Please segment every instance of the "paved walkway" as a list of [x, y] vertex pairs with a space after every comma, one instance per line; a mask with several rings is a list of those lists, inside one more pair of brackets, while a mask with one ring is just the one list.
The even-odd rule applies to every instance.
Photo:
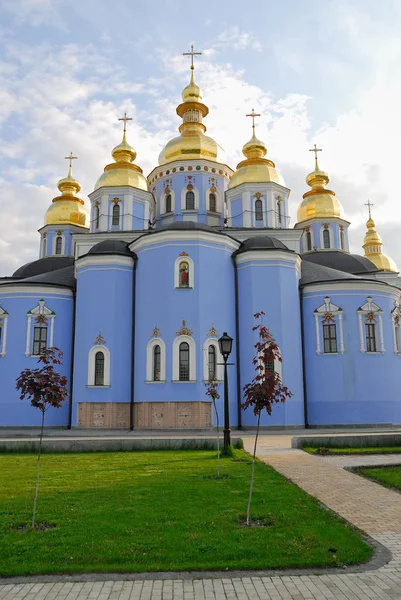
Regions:
[[[364, 600], [368, 599], [401, 600], [401, 495], [345, 470], [343, 458], [347, 459], [349, 467], [362, 459], [364, 464], [378, 464], [377, 457], [352, 457], [316, 457], [288, 447], [291, 436], [274, 437], [261, 435], [259, 457], [337, 513], [364, 531], [381, 544], [390, 550], [393, 558], [389, 563], [375, 570], [345, 573], [341, 572], [318, 575], [281, 575], [236, 576], [214, 577], [209, 574], [203, 577], [189, 576], [175, 579], [141, 578], [125, 581], [123, 576], [118, 580], [90, 581], [91, 575], [61, 578], [56, 582], [5, 583], [0, 581], [0, 600], [215, 600], [329, 600]], [[392, 464], [401, 462], [400, 455], [389, 455], [384, 457], [386, 461]], [[252, 448], [252, 438], [248, 436], [244, 444], [249, 452]]]

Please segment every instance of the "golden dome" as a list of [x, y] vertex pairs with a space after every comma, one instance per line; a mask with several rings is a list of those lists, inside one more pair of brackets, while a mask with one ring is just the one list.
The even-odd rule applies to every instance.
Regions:
[[67, 177], [62, 179], [58, 183], [58, 188], [62, 195], [54, 198], [51, 205], [45, 215], [45, 225], [59, 225], [70, 224], [85, 227], [87, 227], [87, 214], [84, 207], [84, 201], [77, 197], [76, 193], [80, 191], [81, 187], [78, 181], [72, 177], [72, 163], [72, 152], [68, 158], [70, 159], [70, 165]]
[[[104, 187], [130, 186], [141, 190], [148, 191], [148, 184], [141, 168], [133, 163], [136, 157], [136, 152], [128, 143], [126, 139], [126, 130], [124, 124], [124, 130], [122, 142], [115, 147], [112, 151], [112, 156], [115, 162], [107, 165], [104, 169], [104, 173], [100, 176], [95, 185], [95, 190]], [[124, 122], [127, 120], [125, 116]]]
[[370, 204], [369, 209], [369, 218], [366, 224], [367, 228], [363, 244], [364, 254], [378, 269], [393, 272], [398, 272], [397, 266], [391, 258], [382, 253], [382, 247], [383, 245], [381, 237], [375, 228], [375, 223], [370, 214]]
[[229, 189], [233, 188], [243, 183], [260, 183], [271, 182], [284, 185], [281, 175], [276, 169], [273, 161], [263, 158], [267, 153], [267, 149], [264, 143], [256, 138], [253, 124], [253, 134], [250, 140], [243, 146], [242, 151], [246, 159], [238, 164], [235, 172], [230, 182]]
[[342, 218], [343, 212], [341, 204], [337, 198], [335, 192], [324, 188], [329, 182], [329, 177], [327, 173], [320, 170], [318, 164], [316, 155], [315, 157], [315, 170], [310, 173], [306, 178], [306, 182], [312, 189], [306, 192], [303, 196], [303, 200], [298, 209], [297, 217], [299, 222], [315, 218], [334, 218], [332, 217]]
[[207, 116], [209, 111], [207, 106], [202, 103], [202, 92], [195, 82], [194, 77], [194, 70], [191, 66], [191, 77], [189, 85], [185, 87], [182, 93], [182, 98], [183, 102], [176, 109], [177, 114], [183, 119], [183, 123], [179, 126], [180, 135], [170, 140], [161, 152], [159, 156], [159, 166], [177, 160], [185, 160], [204, 159], [221, 163], [225, 163], [225, 155], [223, 149], [211, 138], [205, 135], [206, 128], [202, 121], [203, 117]]

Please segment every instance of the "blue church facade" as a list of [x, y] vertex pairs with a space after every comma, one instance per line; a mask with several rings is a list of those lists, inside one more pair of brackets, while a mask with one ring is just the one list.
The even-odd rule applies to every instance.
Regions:
[[[67, 177], [59, 181], [60, 195], [53, 199], [40, 232], [39, 258], [0, 280], [0, 427], [38, 427], [41, 415], [26, 402], [20, 401], [14, 382], [23, 368], [36, 368], [37, 358], [45, 348], [60, 347], [64, 356], [62, 371], [68, 377], [69, 402], [60, 409], [47, 412], [47, 426], [105, 429], [202, 429], [217, 425], [205, 387], [210, 378], [224, 380], [217, 339], [226, 331], [234, 338], [229, 370], [231, 426], [254, 428], [257, 421], [251, 410], [242, 411], [243, 386], [254, 377], [254, 313], [264, 311], [264, 321], [279, 346], [282, 359], [273, 366], [293, 396], [260, 421], [264, 427], [347, 426], [401, 423], [401, 342], [400, 281], [395, 263], [382, 252], [382, 242], [369, 213], [363, 256], [349, 253], [348, 226], [335, 193], [327, 188], [329, 176], [319, 168], [315, 146], [315, 168], [306, 178], [309, 188], [299, 205], [297, 224], [290, 228], [288, 201], [290, 193], [253, 126], [252, 137], [243, 147], [244, 160], [233, 170], [225, 162], [223, 149], [205, 133], [204, 118], [209, 114], [191, 68], [191, 78], [176, 112], [182, 120], [178, 136], [168, 142], [159, 157], [159, 164], [146, 178], [127, 139], [125, 114], [123, 140], [112, 152], [113, 162], [107, 165], [89, 197], [89, 216], [79, 195], [80, 185], [72, 174], [72, 153]], [[217, 404], [223, 422], [223, 401]]]

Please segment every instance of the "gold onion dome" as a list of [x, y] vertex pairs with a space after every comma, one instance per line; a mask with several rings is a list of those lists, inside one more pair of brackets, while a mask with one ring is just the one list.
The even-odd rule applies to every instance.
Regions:
[[95, 185], [95, 190], [102, 187], [108, 187], [129, 186], [146, 191], [148, 191], [148, 184], [141, 168], [133, 163], [136, 157], [136, 152], [128, 143], [126, 139], [126, 121], [131, 120], [130, 118], [127, 118], [125, 113], [124, 118], [118, 119], [124, 121], [124, 129], [122, 142], [113, 149], [111, 154], [115, 162], [107, 165], [104, 169], [104, 173], [100, 176]]
[[75, 195], [82, 189], [79, 183], [72, 175], [72, 160], [76, 158], [71, 153], [69, 157], [65, 157], [70, 160], [70, 164], [67, 177], [61, 179], [58, 183], [58, 189], [62, 192], [60, 196], [54, 198], [51, 205], [45, 215], [45, 225], [60, 225], [69, 224], [83, 227], [87, 227], [87, 214], [84, 207], [84, 201]]
[[[271, 182], [283, 185], [285, 184], [279, 172], [276, 170], [274, 161], [264, 158], [267, 153], [266, 145], [255, 136], [255, 127], [253, 124], [253, 134], [250, 140], [243, 146], [242, 151], [246, 159], [238, 164], [235, 173], [230, 181], [229, 188], [230, 189], [244, 183], [262, 183]], [[260, 116], [253, 113], [246, 116]]]
[[[182, 102], [176, 109], [177, 114], [183, 119], [183, 123], [179, 127], [180, 135], [170, 140], [161, 152], [159, 156], [159, 166], [176, 160], [185, 160], [204, 159], [221, 163], [225, 163], [225, 154], [223, 149], [210, 137], [205, 135], [206, 127], [201, 120], [208, 115], [209, 109], [202, 101], [202, 93], [200, 88], [195, 82], [193, 60], [191, 66], [191, 76], [189, 85], [185, 87], [182, 93]], [[192, 47], [192, 53], [184, 53], [192, 56], [199, 53], [194, 53]]]
[[382, 247], [383, 245], [381, 237], [375, 229], [375, 223], [370, 214], [370, 208], [371, 204], [368, 204], [369, 208], [369, 218], [366, 224], [367, 228], [363, 244], [364, 254], [378, 269], [393, 272], [398, 272], [397, 266], [391, 258], [382, 253]]
[[315, 169], [306, 178], [306, 183], [312, 188], [303, 195], [303, 200], [298, 209], [298, 213], [297, 217], [299, 222], [315, 218], [342, 218], [343, 214], [342, 206], [336, 196], [334, 191], [326, 189], [326, 185], [330, 182], [329, 175], [325, 172], [320, 170], [318, 164], [316, 144], [314, 150], [315, 154]]

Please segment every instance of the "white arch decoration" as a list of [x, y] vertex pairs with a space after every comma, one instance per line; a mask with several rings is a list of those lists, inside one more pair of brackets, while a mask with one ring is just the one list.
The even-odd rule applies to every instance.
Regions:
[[[324, 303], [314, 310], [316, 339], [316, 351], [317, 355], [324, 354], [328, 356], [339, 352], [343, 355], [344, 351], [343, 322], [343, 310], [339, 307], [332, 303], [330, 297], [326, 296], [324, 299]], [[337, 325], [338, 320], [339, 344], [336, 346], [340, 349], [335, 353], [326, 353], [321, 351], [321, 347], [322, 327], [319, 326], [319, 316], [322, 319], [321, 324], [322, 326], [327, 323], [331, 323]]]
[[210, 212], [210, 194], [214, 194], [216, 198], [216, 211], [212, 211], [212, 214], [222, 213], [221, 198], [221, 196], [216, 188], [212, 189], [213, 188], [210, 188], [206, 190], [206, 210]]
[[[187, 255], [183, 254], [178, 257], [175, 262], [174, 267], [174, 287], [177, 289], [194, 289], [194, 263], [192, 259]], [[188, 287], [180, 287], [180, 282], [179, 278], [180, 274], [179, 268], [182, 261], [188, 262], [189, 268], [189, 272]]]
[[[87, 385], [90, 387], [94, 387], [101, 388], [110, 386], [110, 351], [106, 346], [102, 345], [95, 345], [89, 350], [88, 359], [88, 376]], [[102, 351], [104, 355], [104, 384], [101, 386], [95, 386], [95, 357], [97, 352]]]
[[[148, 343], [146, 353], [146, 382], [151, 383], [164, 383], [166, 380], [166, 354], [165, 343], [161, 338], [157, 337], [151, 339]], [[153, 379], [153, 357], [154, 347], [158, 345], [160, 346], [160, 380], [157, 381]]]
[[183, 335], [176, 337], [173, 343], [173, 350], [172, 373], [172, 379], [174, 383], [180, 382], [179, 377], [179, 347], [182, 342], [187, 342], [189, 346], [189, 355], [190, 377], [189, 381], [183, 382], [184, 383], [196, 382], [196, 346], [193, 338], [187, 335]]
[[378, 333], [377, 331], [377, 327], [375, 327], [376, 343], [376, 347], [381, 349], [376, 352], [385, 353], [382, 318], [383, 310], [376, 304], [373, 301], [371, 296], [367, 296], [367, 302], [357, 310], [360, 336], [360, 350], [362, 354], [367, 353], [365, 329], [365, 323], [373, 323], [378, 325]]
[[45, 300], [41, 299], [36, 307], [27, 312], [27, 318], [26, 343], [25, 355], [28, 357], [32, 356], [31, 347], [30, 348], [31, 341], [32, 327], [36, 322], [32, 323], [33, 317], [38, 323], [41, 322], [47, 326], [48, 320], [50, 320], [50, 337], [48, 331], [48, 343], [46, 344], [47, 348], [52, 348], [54, 344], [54, 321], [56, 314], [45, 305]]
[[53, 236], [52, 245], [52, 255], [56, 255], [56, 244], [57, 238], [62, 237], [61, 252], [62, 253], [57, 256], [65, 255], [65, 241], [66, 243], [64, 232], [59, 232], [61, 233], [57, 233]]
[[4, 357], [6, 353], [7, 328], [8, 322], [8, 312], [6, 311], [0, 306], [0, 329], [1, 333], [0, 338], [0, 357]]
[[223, 381], [223, 358], [220, 352], [219, 346], [217, 338], [208, 338], [205, 342], [203, 346], [203, 378], [205, 382], [209, 381], [208, 355], [209, 347], [214, 346], [216, 350], [216, 379], [219, 381]]
[[[160, 201], [160, 216], [167, 215], [174, 213], [175, 207], [175, 194], [173, 190], [169, 189], [169, 191], [162, 194]], [[166, 210], [166, 196], [170, 194], [171, 196], [171, 212], [167, 213]]]
[[[181, 193], [181, 210], [187, 211], [195, 210], [199, 210], [199, 191], [194, 187], [191, 188], [193, 189], [188, 190], [187, 187], [184, 187]], [[194, 192], [195, 199], [195, 208], [193, 209], [186, 209], [186, 193], [190, 191]]]
[[[320, 229], [320, 248], [323, 249], [330, 250], [335, 249], [334, 244], [334, 237], [332, 228], [331, 228], [329, 224], [326, 228], [323, 224]], [[323, 235], [324, 230], [328, 230], [329, 234], [329, 236], [330, 248], [324, 248], [324, 244]]]

